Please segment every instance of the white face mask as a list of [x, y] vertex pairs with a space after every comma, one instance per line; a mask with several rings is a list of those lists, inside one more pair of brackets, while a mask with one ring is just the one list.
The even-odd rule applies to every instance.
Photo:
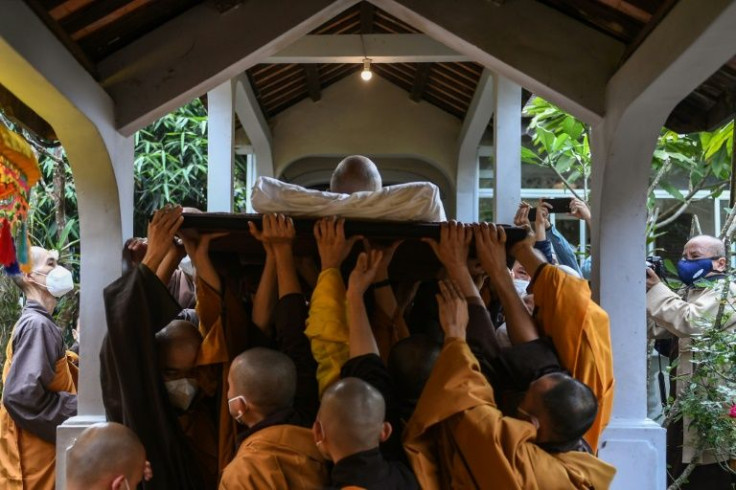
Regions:
[[526, 280], [520, 279], [513, 279], [514, 286], [519, 296], [523, 296], [527, 294], [527, 289], [530, 283], [531, 282]]
[[195, 269], [190, 257], [187, 254], [180, 262], [179, 267], [184, 273], [190, 277], [194, 277]]
[[[246, 405], [247, 403], [245, 397], [241, 395], [238, 395], [238, 396], [228, 399], [228, 405], [230, 408], [230, 403], [234, 401], [239, 399], [242, 400], [243, 404]], [[242, 411], [238, 411], [237, 415], [233, 417], [238, 423], [243, 424], [245, 423], [242, 420], [243, 413]], [[230, 412], [232, 416], [232, 411], [230, 411]]]
[[63, 267], [58, 265], [48, 272], [49, 273], [34, 272], [36, 274], [46, 276], [46, 287], [50, 294], [57, 298], [60, 298], [69, 292], [73, 290], [74, 286], [73, 278], [71, 272]]
[[179, 379], [165, 382], [165, 386], [168, 393], [169, 401], [177, 408], [184, 411], [188, 409], [197, 393], [198, 389], [197, 381], [194, 379], [186, 378]]

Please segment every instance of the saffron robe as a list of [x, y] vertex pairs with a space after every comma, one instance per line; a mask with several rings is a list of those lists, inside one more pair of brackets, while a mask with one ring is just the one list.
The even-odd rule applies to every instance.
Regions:
[[[55, 487], [55, 428], [67, 418], [76, 414], [76, 380], [77, 368], [73, 362], [77, 357], [72, 353], [65, 353], [60, 330], [43, 307], [36, 303], [29, 301], [14, 329], [6, 349], [6, 359], [2, 376], [6, 391], [0, 409], [0, 488], [11, 490], [31, 489], [50, 490]], [[27, 386], [30, 379], [32, 386]]]
[[592, 389], [598, 401], [598, 412], [592, 426], [583, 437], [596, 452], [600, 435], [610, 420], [614, 390], [614, 381], [609, 318], [606, 312], [592, 300], [590, 290], [586, 280], [574, 277], [555, 267], [544, 265], [531, 286], [537, 311], [535, 317], [544, 334], [550, 337], [557, 352], [561, 366], [570, 372], [572, 376]]
[[426, 490], [450, 488], [469, 488], [514, 490], [559, 489], [608, 489], [616, 469], [585, 452], [548, 453], [535, 444], [536, 428], [529, 422], [503, 416], [496, 406], [493, 389], [481, 373], [478, 363], [465, 341], [451, 337], [446, 342], [405, 431], [404, 446], [421, 487]]
[[220, 490], [301, 490], [322, 489], [328, 484], [329, 478], [326, 464], [314, 442], [312, 431], [304, 427], [286, 424], [268, 426], [252, 434], [243, 441], [234, 459], [225, 469], [220, 484]]

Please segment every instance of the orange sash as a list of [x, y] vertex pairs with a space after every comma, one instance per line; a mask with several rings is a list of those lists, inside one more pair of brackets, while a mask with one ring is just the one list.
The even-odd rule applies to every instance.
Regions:
[[[20, 490], [24, 489], [43, 490], [53, 490], [55, 485], [55, 460], [56, 450], [55, 445], [48, 442], [27, 431], [19, 428], [5, 408], [4, 404], [0, 404], [0, 488], [7, 490]], [[78, 358], [73, 352], [68, 353], [56, 362], [55, 369], [55, 377], [45, 389], [55, 392], [65, 391], [76, 394], [76, 375], [79, 369], [73, 364], [73, 360]], [[12, 334], [6, 349], [6, 359], [3, 370], [2, 379], [5, 384], [12, 360]]]

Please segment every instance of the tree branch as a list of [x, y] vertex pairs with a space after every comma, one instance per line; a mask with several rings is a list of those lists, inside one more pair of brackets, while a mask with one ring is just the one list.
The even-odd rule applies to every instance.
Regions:
[[671, 166], [671, 160], [668, 158], [657, 173], [652, 181], [652, 182], [647, 191], [647, 196], [653, 193], [663, 176], [668, 171]]
[[586, 201], [578, 195], [575, 190], [567, 179], [557, 170], [548, 157], [545, 161], [547, 166], [554, 171], [557, 176], [567, 188], [572, 193], [574, 197], [582, 201]]
[[680, 490], [687, 481], [692, 472], [694, 471], [698, 464], [699, 456], [694, 458], [688, 465], [678, 478], [666, 489], [669, 490]]
[[[663, 220], [655, 225], [657, 229], [670, 224], [678, 218], [688, 207], [694, 200], [695, 194], [704, 188], [704, 182], [701, 182], [691, 191], [687, 195], [684, 202], [675, 205], [662, 213], [661, 212], [660, 218], [665, 217]], [[726, 183], [720, 183], [714, 188], [714, 192], [725, 187]]]

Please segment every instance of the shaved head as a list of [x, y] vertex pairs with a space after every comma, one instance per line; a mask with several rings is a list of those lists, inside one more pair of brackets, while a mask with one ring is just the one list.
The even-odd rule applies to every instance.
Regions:
[[427, 381], [437, 358], [441, 350], [441, 344], [428, 336], [421, 334], [415, 334], [396, 343], [391, 350], [388, 362], [388, 369], [396, 384], [397, 391], [405, 401], [416, 404]]
[[350, 194], [355, 192], [364, 191], [376, 191], [382, 189], [382, 182], [380, 174], [375, 164], [369, 158], [359, 155], [353, 155], [347, 157], [341, 161], [333, 172], [330, 183], [330, 188], [331, 192]]
[[318, 417], [331, 451], [344, 455], [349, 455], [378, 447], [381, 440], [381, 435], [384, 425], [386, 407], [384, 399], [380, 392], [372, 386], [361, 379], [349, 377], [332, 384], [324, 393]]
[[296, 390], [296, 368], [293, 361], [286, 355], [278, 351], [265, 348], [252, 348], [238, 355], [233, 361], [230, 368], [228, 397], [232, 398], [241, 395], [246, 399], [248, 403], [254, 405], [264, 416], [292, 406]]
[[142, 478], [146, 457], [144, 447], [134, 432], [123, 425], [112, 422], [95, 424], [84, 430], [69, 451], [67, 457], [67, 489], [72, 490], [83, 490], [111, 489], [116, 481], [120, 488], [124, 488], [121, 480], [126, 479], [131, 489], [135, 488]]
[[156, 342], [160, 366], [164, 374], [164, 378], [175, 379], [196, 367], [196, 360], [202, 341], [202, 337], [198, 329], [193, 323], [182, 320], [174, 320], [156, 334]]

